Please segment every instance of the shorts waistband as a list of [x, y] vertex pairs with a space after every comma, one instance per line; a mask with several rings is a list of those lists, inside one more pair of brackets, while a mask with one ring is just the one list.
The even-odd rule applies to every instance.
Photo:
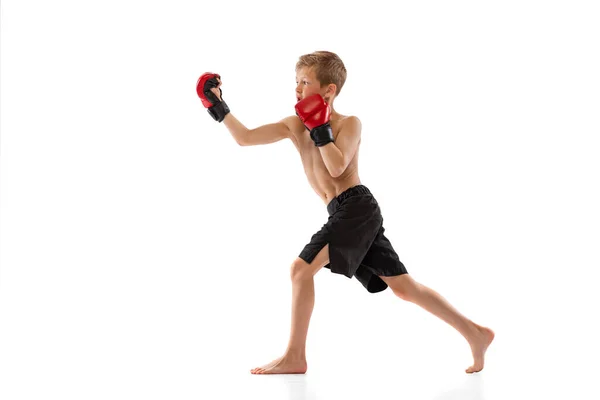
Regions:
[[347, 189], [343, 192], [330, 201], [330, 203], [326, 206], [330, 214], [346, 199], [356, 195], [362, 195], [367, 194], [372, 195], [371, 191], [365, 186], [360, 184]]

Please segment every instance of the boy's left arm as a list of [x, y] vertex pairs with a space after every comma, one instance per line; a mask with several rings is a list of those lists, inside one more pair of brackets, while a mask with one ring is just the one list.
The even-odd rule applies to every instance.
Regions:
[[360, 121], [357, 117], [353, 116], [346, 119], [335, 141], [331, 142], [324, 146], [318, 147], [325, 165], [331, 176], [335, 178], [339, 177], [344, 172], [356, 153], [361, 136], [361, 132], [362, 126]]

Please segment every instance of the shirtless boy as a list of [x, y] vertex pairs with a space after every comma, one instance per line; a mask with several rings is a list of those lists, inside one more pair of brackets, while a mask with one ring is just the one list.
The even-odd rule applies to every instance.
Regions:
[[454, 327], [469, 343], [474, 361], [473, 365], [466, 369], [467, 373], [480, 372], [484, 366], [484, 355], [495, 335], [491, 329], [478, 325], [461, 314], [435, 291], [417, 282], [410, 276], [384, 233], [383, 219], [377, 202], [367, 187], [361, 184], [358, 174], [358, 156], [361, 137], [361, 121], [355, 116], [345, 116], [334, 110], [334, 102], [346, 81], [346, 68], [337, 54], [326, 51], [318, 51], [300, 57], [296, 65], [296, 113], [277, 122], [249, 129], [234, 117], [222, 97], [220, 75], [211, 73], [204, 73], [198, 81], [197, 92], [208, 112], [215, 120], [224, 124], [240, 146], [264, 145], [286, 139], [291, 140], [300, 154], [304, 169], [310, 184], [326, 205], [329, 215], [328, 221], [311, 239], [291, 265], [292, 295], [292, 312], [291, 331], [288, 346], [283, 356], [265, 365], [251, 370], [252, 374], [304, 374], [307, 370], [305, 348], [308, 328], [314, 305], [314, 276], [323, 266], [334, 273], [356, 278], [370, 293], [381, 292], [389, 286], [396, 297], [416, 304]]

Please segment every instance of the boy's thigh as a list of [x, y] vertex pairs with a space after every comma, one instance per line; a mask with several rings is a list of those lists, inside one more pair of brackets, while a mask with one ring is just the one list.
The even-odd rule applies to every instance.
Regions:
[[379, 231], [373, 243], [364, 258], [361, 264], [369, 269], [374, 274], [380, 277], [389, 277], [407, 274], [408, 272], [405, 266], [400, 260], [398, 255], [388, 238], [384, 234], [384, 228], [382, 227]]

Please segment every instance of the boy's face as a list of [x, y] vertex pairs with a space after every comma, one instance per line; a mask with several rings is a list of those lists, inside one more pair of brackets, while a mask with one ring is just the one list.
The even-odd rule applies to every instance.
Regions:
[[311, 69], [307, 67], [303, 67], [297, 71], [296, 76], [296, 100], [299, 101], [311, 95], [318, 93], [324, 97], [325, 92], [327, 91], [327, 87], [321, 89], [321, 84], [316, 78], [315, 74]]

